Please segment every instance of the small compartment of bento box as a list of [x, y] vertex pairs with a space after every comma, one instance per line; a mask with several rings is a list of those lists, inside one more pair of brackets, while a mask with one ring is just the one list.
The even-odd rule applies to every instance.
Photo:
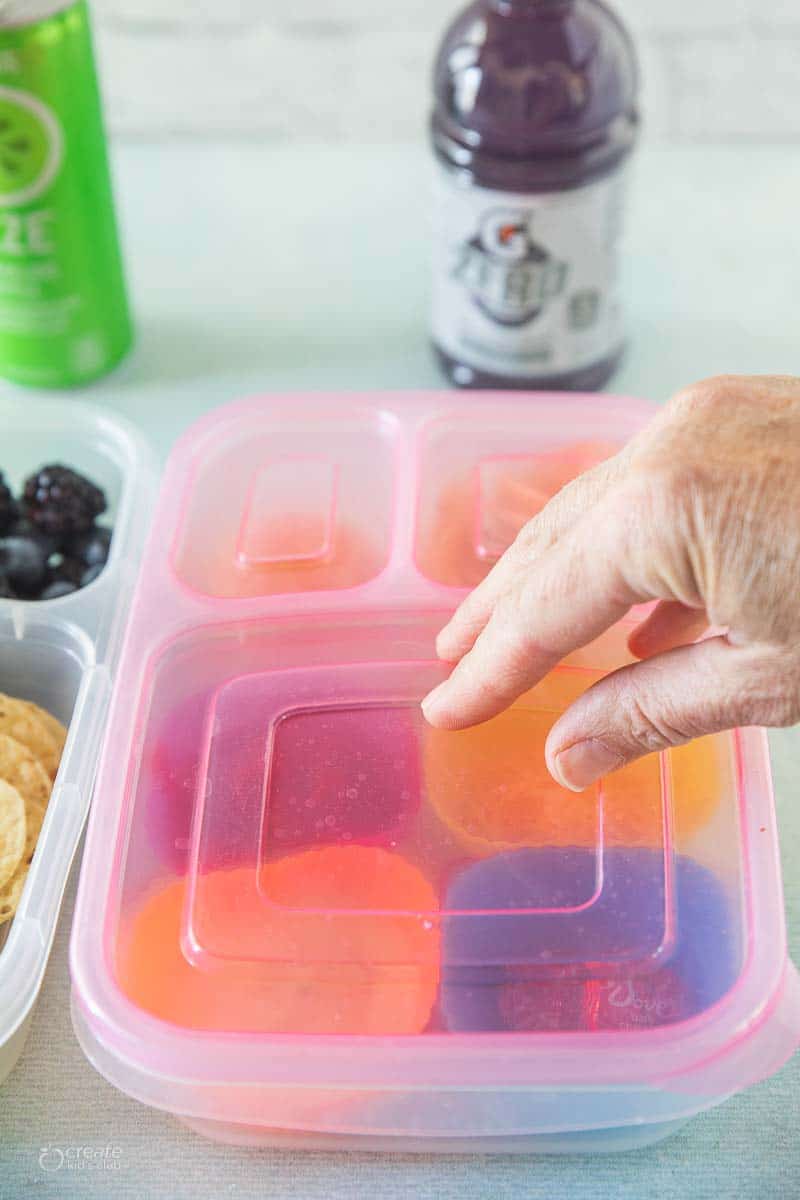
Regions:
[[432, 581], [451, 587], [465, 588], [477, 585], [514, 540], [524, 525], [574, 478], [614, 455], [627, 438], [601, 419], [577, 429], [569, 420], [520, 421], [519, 411], [498, 406], [477, 416], [457, 411], [431, 420], [420, 437], [420, 487], [417, 512], [416, 560], [419, 570]]
[[[3, 426], [0, 567], [0, 807], [7, 821], [11, 810], [22, 814], [23, 835], [0, 837], [4, 858], [0, 871], [0, 1081], [7, 1075], [19, 1055], [47, 961], [67, 876], [85, 819], [98, 758], [100, 736], [137, 561], [146, 532], [153, 491], [153, 471], [149, 453], [138, 434], [123, 421], [81, 404], [23, 404], [10, 401], [0, 404]], [[38, 543], [42, 555], [31, 566], [39, 573], [46, 562], [47, 577], [72, 580], [61, 596], [49, 599], [18, 585], [19, 540]], [[35, 498], [23, 483], [35, 474], [41, 486]], [[11, 561], [13, 579], [6, 575]]]
[[[2, 599], [28, 604], [56, 604], [95, 636], [105, 601], [104, 594], [120, 586], [119, 575], [124, 573], [128, 584], [135, 559], [131, 542], [140, 548], [147, 524], [137, 487], [141, 466], [141, 441], [127, 426], [104, 413], [77, 405], [16, 406], [4, 431], [1, 466], [6, 487], [11, 493], [13, 518], [0, 520], [0, 576]], [[40, 586], [18, 589], [8, 586], [4, 549], [7, 538], [29, 540], [43, 549], [47, 572]]]
[[[86, 673], [90, 670], [94, 655], [92, 644], [79, 629], [48, 620], [35, 619], [27, 624], [24, 638], [17, 638], [11, 616], [0, 612], [0, 776], [17, 791], [24, 810], [25, 827], [24, 848], [12, 875], [8, 873], [12, 864], [6, 857], [0, 890], [0, 947], [4, 944], [35, 859], [52, 795], [54, 781], [61, 762], [66, 735]], [[8, 806], [0, 802], [0, 812], [8, 819]], [[9, 846], [7, 837], [2, 842], [7, 853]]]
[[207, 597], [228, 598], [349, 589], [367, 582], [379, 574], [389, 559], [396, 432], [392, 421], [356, 406], [345, 408], [321, 405], [312, 409], [291, 404], [250, 423], [233, 423], [195, 451], [185, 494], [182, 498], [171, 565], [183, 585]]

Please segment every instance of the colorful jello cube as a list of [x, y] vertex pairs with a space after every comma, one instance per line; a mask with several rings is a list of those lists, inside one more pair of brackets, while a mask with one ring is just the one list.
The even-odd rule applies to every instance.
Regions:
[[483, 856], [519, 846], [595, 846], [601, 837], [607, 845], [661, 846], [668, 825], [674, 837], [685, 838], [708, 823], [719, 803], [730, 774], [728, 739], [705, 738], [660, 756], [652, 754], [609, 776], [579, 795], [557, 785], [546, 768], [544, 754], [546, 739], [560, 712], [599, 676], [590, 672], [556, 670], [510, 709], [482, 725], [456, 732], [426, 728], [423, 733], [424, 780], [429, 802], [441, 820], [472, 854]]
[[414, 707], [376, 705], [312, 710], [291, 714], [277, 726], [269, 778], [266, 842], [273, 854], [325, 843], [351, 842], [384, 844], [396, 840], [418, 807], [421, 787], [418, 743], [414, 727], [421, 723]]
[[[318, 845], [336, 843], [389, 844], [396, 841], [418, 807], [420, 794], [420, 757], [415, 727], [422, 723], [414, 706], [369, 706], [317, 708], [288, 713], [275, 727], [267, 763], [268, 722], [259, 723], [257, 710], [242, 711], [235, 741], [222, 749], [224, 764], [214, 782], [216, 810], [225, 809], [227, 821], [215, 820], [215, 835], [202, 840], [202, 866], [207, 870], [251, 863], [257, 853], [257, 824], [250, 815], [255, 804], [265, 807], [264, 836], [267, 858]], [[209, 720], [213, 714], [214, 697], [198, 693], [164, 715], [151, 742], [139, 785], [145, 794], [149, 842], [160, 859], [172, 872], [183, 873], [187, 868], [193, 818], [205, 780]]]
[[186, 1028], [238, 1032], [386, 1034], [417, 1033], [427, 1026], [437, 993], [440, 952], [437, 896], [422, 874], [402, 858], [375, 847], [348, 846], [318, 849], [265, 864], [257, 874], [246, 868], [207, 872], [191, 881], [177, 879], [154, 894], [126, 919], [117, 962], [118, 980], [131, 1001], [155, 1016]]
[[558, 785], [548, 772], [544, 756], [545, 739], [555, 719], [552, 713], [515, 706], [482, 725], [456, 732], [428, 728], [423, 732], [425, 785], [430, 804], [438, 816], [472, 855], [488, 856], [509, 848], [530, 845], [595, 845], [599, 835], [599, 806], [597, 786], [578, 795]]
[[684, 856], [670, 861], [661, 851], [642, 849], [545, 849], [511, 851], [467, 867], [452, 882], [444, 901], [441, 1009], [448, 1028], [458, 1031], [501, 1031], [634, 1029], [675, 1023], [708, 1008], [732, 986], [738, 966], [730, 911], [720, 884], [709, 871]]

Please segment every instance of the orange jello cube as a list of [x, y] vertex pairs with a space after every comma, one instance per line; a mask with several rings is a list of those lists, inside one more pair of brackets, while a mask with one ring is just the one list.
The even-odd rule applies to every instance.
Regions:
[[507, 849], [526, 846], [594, 846], [598, 839], [598, 787], [577, 795], [559, 786], [550, 776], [544, 760], [544, 742], [555, 717], [552, 713], [513, 707], [487, 723], [460, 732], [425, 729], [424, 762], [425, 780], [429, 801], [441, 820], [474, 855], [489, 856]]
[[132, 1001], [153, 1015], [187, 1028], [248, 1032], [383, 1034], [418, 1033], [426, 1027], [437, 993], [439, 973], [439, 935], [436, 894], [422, 874], [402, 858], [377, 847], [353, 846], [320, 848], [263, 865], [257, 876], [250, 868], [214, 871], [198, 876], [192, 902], [187, 904], [187, 880], [177, 880], [148, 898], [125, 925], [117, 967], [121, 986]]
[[474, 855], [487, 856], [507, 849], [548, 845], [585, 847], [604, 844], [624, 846], [661, 846], [666, 839], [665, 812], [671, 838], [685, 838], [708, 823], [719, 802], [725, 782], [725, 753], [720, 739], [707, 738], [669, 752], [664, 777], [660, 755], [645, 756], [578, 795], [559, 786], [548, 773], [544, 757], [545, 740], [559, 714], [592, 677], [558, 670], [509, 710], [480, 726], [455, 732], [427, 728], [424, 733], [424, 772], [428, 800], [440, 819]]

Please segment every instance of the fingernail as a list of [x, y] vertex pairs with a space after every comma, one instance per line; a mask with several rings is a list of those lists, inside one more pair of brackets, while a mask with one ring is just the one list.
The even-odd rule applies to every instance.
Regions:
[[434, 688], [421, 702], [421, 708], [426, 719], [429, 723], [435, 724], [437, 712], [442, 706], [441, 702], [447, 691], [448, 681], [445, 681]]
[[611, 750], [603, 743], [596, 739], [587, 739], [572, 746], [556, 755], [554, 763], [555, 772], [559, 782], [569, 789], [577, 792], [582, 791], [601, 777], [620, 767], [623, 762], [622, 756]]

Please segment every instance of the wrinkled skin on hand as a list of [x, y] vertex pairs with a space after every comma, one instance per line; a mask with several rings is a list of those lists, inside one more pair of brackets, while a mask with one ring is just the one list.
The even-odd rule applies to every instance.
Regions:
[[[678, 394], [621, 453], [570, 483], [528, 524], [482, 584], [464, 602], [438, 637], [439, 657], [455, 665], [450, 678], [422, 702], [427, 719], [437, 728], [461, 728], [486, 720], [508, 706], [570, 652], [594, 639], [637, 603], [659, 602], [630, 638], [630, 648], [642, 660], [607, 676], [583, 694], [555, 724], [546, 743], [547, 766], [559, 782], [576, 790], [644, 754], [739, 725], [787, 726], [800, 720], [800, 379], [785, 377], [719, 377], [703, 381]], [[712, 627], [717, 633], [695, 641]]]

